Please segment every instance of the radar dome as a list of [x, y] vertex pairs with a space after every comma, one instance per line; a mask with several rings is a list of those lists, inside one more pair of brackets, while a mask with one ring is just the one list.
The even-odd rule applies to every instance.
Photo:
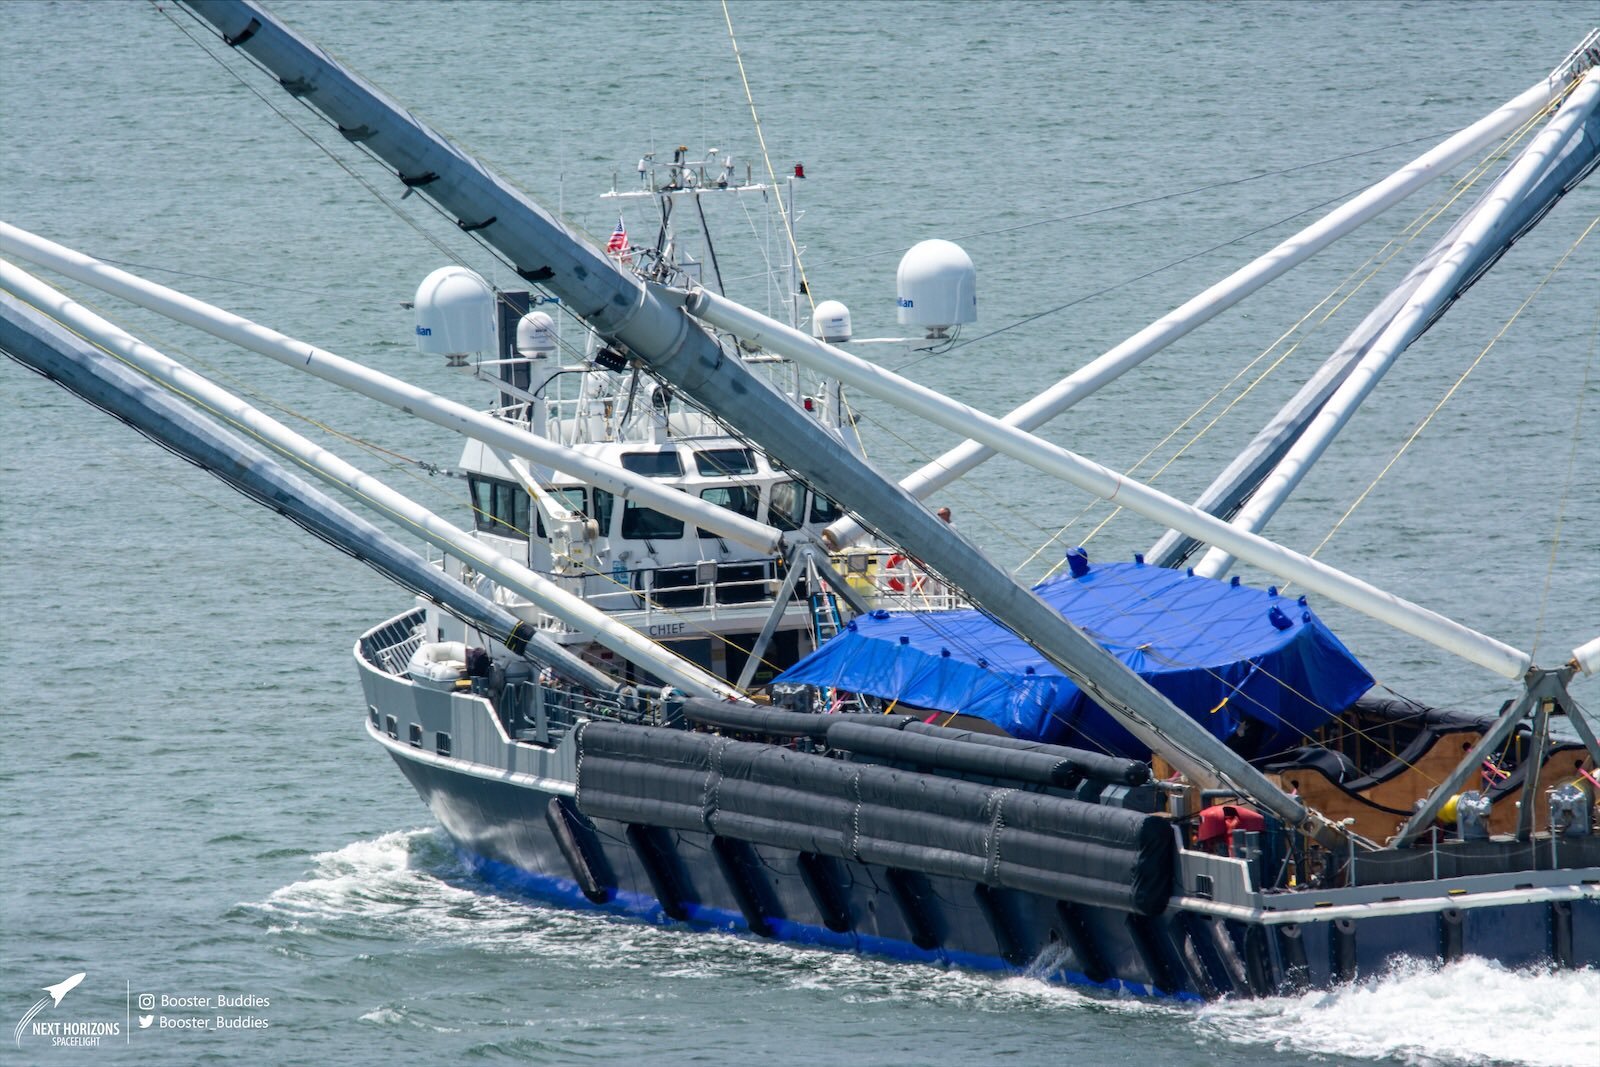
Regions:
[[900, 262], [896, 278], [898, 320], [899, 324], [926, 327], [931, 336], [941, 336], [949, 327], [976, 321], [976, 273], [973, 263], [964, 250], [952, 242], [935, 239], [921, 242], [907, 251]]
[[852, 324], [850, 312], [844, 303], [834, 300], [825, 300], [816, 305], [812, 318], [812, 330], [813, 336], [829, 343], [849, 341], [852, 336]]
[[495, 297], [491, 286], [476, 272], [462, 266], [447, 266], [430, 273], [418, 287], [415, 298], [415, 330], [418, 347], [425, 354], [455, 357], [473, 353], [493, 352], [496, 348]]
[[519, 320], [516, 336], [516, 347], [518, 355], [524, 358], [546, 358], [556, 351], [557, 345], [555, 323], [548, 313], [541, 311], [535, 311], [525, 315]]

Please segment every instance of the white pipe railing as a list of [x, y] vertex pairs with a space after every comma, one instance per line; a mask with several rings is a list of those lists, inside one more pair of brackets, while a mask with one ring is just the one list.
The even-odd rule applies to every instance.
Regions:
[[584, 633], [592, 633], [600, 644], [688, 693], [720, 699], [738, 696], [727, 684], [607, 616], [521, 564], [492, 550], [489, 546], [163, 354], [9, 262], [0, 259], [0, 287], [174, 391], [292, 459], [339, 490], [387, 514], [440, 549], [451, 552], [553, 616]]
[[1216, 517], [919, 384], [868, 363], [715, 294], [698, 288], [688, 295], [687, 307], [697, 318], [753, 343], [760, 343], [807, 366], [956, 432], [1189, 536], [1220, 545], [1257, 566], [1435, 645], [1508, 678], [1521, 679], [1531, 664], [1529, 655], [1490, 637], [1252, 533], [1240, 531]]
[[[1560, 151], [1578, 125], [1586, 121], [1600, 99], [1600, 70], [1591, 70], [1555, 117], [1493, 186], [1487, 198], [1446, 254], [1357, 364], [1231, 522], [1238, 529], [1254, 532], [1261, 530], [1321, 456], [1404, 350], [1423, 332], [1431, 315], [1455, 290], [1470, 266], [1474, 252], [1482, 246], [1512, 207], [1522, 200], [1554, 154]], [[1212, 547], [1195, 568], [1196, 574], [1213, 578], [1224, 576], [1234, 559], [1224, 548]]]
[[[1482, 150], [1538, 113], [1559, 93], [1564, 82], [1553, 75], [1449, 138], [1299, 232], [1007, 414], [1001, 421], [1028, 431], [1038, 427], [1339, 239], [1412, 194], [1459, 162]], [[902, 480], [901, 486], [921, 500], [951, 483], [993, 456], [995, 450], [976, 440], [966, 440]], [[828, 527], [829, 541], [842, 546], [853, 542], [865, 531], [848, 516]]]
[[530, 461], [566, 473], [589, 484], [683, 520], [767, 555], [780, 552], [783, 544], [783, 533], [772, 527], [520, 429], [494, 417], [293, 338], [172, 289], [147, 280], [12, 225], [0, 221], [0, 252], [9, 253], [289, 366]]

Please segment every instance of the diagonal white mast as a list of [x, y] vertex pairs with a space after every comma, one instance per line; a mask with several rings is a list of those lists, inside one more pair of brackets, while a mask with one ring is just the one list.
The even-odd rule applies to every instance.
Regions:
[[[1482, 119], [1460, 131], [1378, 183], [1098, 357], [1006, 415], [1003, 423], [1025, 430], [1033, 430], [1261, 288], [1426, 185], [1455, 164], [1469, 158], [1535, 116], [1559, 94], [1567, 79], [1554, 73]], [[997, 452], [983, 441], [968, 439], [902, 480], [901, 485], [918, 498], [924, 498], [968, 473]], [[826, 538], [840, 546], [853, 542], [865, 531], [848, 516], [827, 528]]]
[[688, 310], [703, 321], [779, 353], [949, 429], [961, 432], [993, 449], [1190, 536], [1224, 546], [1239, 557], [1508, 678], [1521, 679], [1532, 663], [1529, 654], [1250, 532], [1239, 530], [1214, 516], [921, 385], [866, 362], [703, 289], [688, 294]]
[[684, 520], [767, 555], [779, 552], [784, 541], [781, 531], [609, 463], [597, 460], [472, 408], [288, 336], [170, 288], [142, 278], [0, 220], [0, 251], [22, 258], [297, 369], [538, 464], [562, 471], [614, 494]]
[[[1491, 239], [1508, 212], [1517, 205], [1540, 176], [1546, 164], [1566, 145], [1576, 129], [1586, 121], [1600, 100], [1600, 69], [1591, 69], [1557, 114], [1496, 183], [1485, 203], [1448, 252], [1323, 407], [1311, 424], [1274, 468], [1246, 506], [1231, 520], [1235, 528], [1259, 532], [1301, 481], [1404, 350], [1419, 336], [1438, 307], [1448, 299], [1472, 267], [1474, 251]], [[1195, 568], [1195, 574], [1216, 578], [1226, 573], [1234, 559], [1226, 550], [1213, 546]]]
[[739, 695], [729, 685], [596, 609], [520, 563], [493, 551], [490, 547], [308, 439], [129, 334], [14, 265], [0, 259], [0, 287], [200, 405], [241, 428], [347, 494], [392, 515], [441, 550], [454, 553], [551, 614], [583, 632], [592, 633], [601, 644], [689, 694], [721, 699]]
[[240, 50], [448, 214], [500, 252], [524, 279], [544, 285], [583, 315], [597, 331], [644, 363], [651, 371], [711, 410], [728, 426], [781, 460], [833, 500], [848, 500], [867, 521], [963, 589], [971, 601], [1037, 648], [1117, 721], [1198, 784], [1228, 784], [1294, 826], [1308, 820], [1306, 809], [1035, 594], [1021, 586], [950, 527], [840, 443], [830, 430], [725, 351], [666, 291], [644, 284], [572, 233], [542, 208], [252, 2], [186, 0], [187, 7]]

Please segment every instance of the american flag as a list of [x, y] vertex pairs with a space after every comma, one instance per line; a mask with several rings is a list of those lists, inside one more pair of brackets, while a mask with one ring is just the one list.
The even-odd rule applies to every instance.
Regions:
[[628, 245], [627, 236], [623, 219], [619, 214], [617, 226], [609, 238], [606, 248], [607, 255], [622, 255], [626, 253]]

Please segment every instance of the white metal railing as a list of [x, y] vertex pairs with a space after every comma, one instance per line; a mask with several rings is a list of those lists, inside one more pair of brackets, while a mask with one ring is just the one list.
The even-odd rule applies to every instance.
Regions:
[[937, 611], [967, 608], [971, 604], [957, 590], [928, 571], [909, 555], [888, 549], [850, 549], [830, 556], [831, 563], [870, 607], [904, 611]]

